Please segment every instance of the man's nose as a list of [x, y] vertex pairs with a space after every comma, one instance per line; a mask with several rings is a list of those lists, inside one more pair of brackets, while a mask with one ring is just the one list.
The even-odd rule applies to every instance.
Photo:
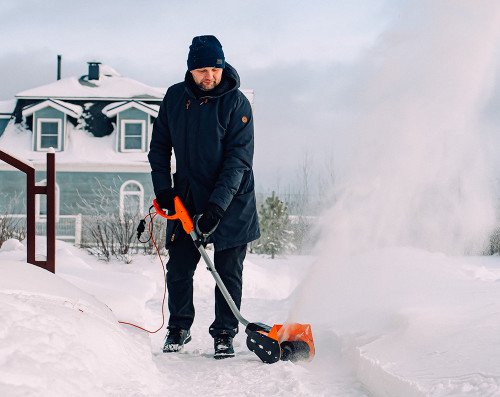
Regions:
[[206, 78], [212, 80], [214, 76], [214, 73], [211, 71], [207, 71]]

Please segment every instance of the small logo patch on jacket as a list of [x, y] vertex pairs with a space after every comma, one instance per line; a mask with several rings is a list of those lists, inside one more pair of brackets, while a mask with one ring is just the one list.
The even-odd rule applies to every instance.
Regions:
[[245, 123], [249, 122], [248, 121], [248, 118], [245, 116], [242, 117], [242, 122]]

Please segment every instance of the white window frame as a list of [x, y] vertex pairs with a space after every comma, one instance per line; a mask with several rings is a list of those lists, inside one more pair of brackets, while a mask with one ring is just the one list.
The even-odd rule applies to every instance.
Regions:
[[[140, 214], [144, 213], [144, 189], [141, 183], [135, 180], [128, 180], [123, 183], [120, 188], [120, 192], [119, 211], [120, 219], [123, 223], [125, 212], [124, 203], [126, 195], [131, 196], [139, 196], [139, 212]], [[130, 185], [136, 185], [139, 189], [139, 191], [131, 191], [127, 192], [126, 189]]]
[[[120, 122], [120, 127], [121, 131], [120, 138], [120, 152], [145, 152], [146, 134], [146, 121], [142, 120], [122, 119]], [[125, 149], [125, 124], [141, 124], [141, 149]]]
[[[62, 125], [63, 121], [59, 118], [37, 118], [36, 133], [36, 151], [48, 151], [50, 148], [41, 148], [41, 136], [42, 138], [41, 129], [41, 122], [56, 122], [58, 125], [58, 133], [57, 131], [58, 143], [57, 148], [53, 148], [58, 151], [61, 151], [62, 147], [62, 142], [63, 130]], [[66, 121], [66, 114], [64, 117], [64, 124]]]
[[[60, 221], [59, 220], [60, 212], [60, 190], [59, 186], [56, 182], [55, 185], [55, 210], [56, 222]], [[36, 193], [35, 198], [35, 218], [38, 222], [39, 221], [46, 218], [46, 214], [40, 214], [41, 207], [40, 202], [40, 195]], [[45, 179], [37, 183], [37, 185], [42, 186], [46, 186], [47, 182], [47, 180]]]

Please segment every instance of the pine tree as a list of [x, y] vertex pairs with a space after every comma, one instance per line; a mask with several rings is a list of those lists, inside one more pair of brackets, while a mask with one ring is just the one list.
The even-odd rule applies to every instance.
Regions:
[[282, 253], [293, 248], [292, 240], [293, 234], [290, 227], [290, 223], [287, 206], [277, 197], [273, 191], [271, 196], [266, 199], [264, 204], [262, 204], [259, 212], [261, 236], [256, 245], [256, 252], [268, 254], [274, 259], [275, 255]]

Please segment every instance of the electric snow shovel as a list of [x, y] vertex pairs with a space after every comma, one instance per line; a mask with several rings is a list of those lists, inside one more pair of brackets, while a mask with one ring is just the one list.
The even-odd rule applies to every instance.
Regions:
[[205, 250], [203, 244], [195, 230], [193, 222], [182, 202], [179, 197], [174, 197], [175, 214], [169, 215], [161, 209], [155, 199], [153, 203], [156, 213], [165, 218], [171, 220], [180, 220], [185, 232], [190, 235], [194, 243], [207, 265], [207, 268], [211, 273], [215, 280], [217, 285], [233, 313], [240, 323], [246, 327], [245, 331], [247, 335], [247, 347], [252, 351], [265, 363], [274, 363], [280, 360], [286, 361], [289, 360], [295, 362], [301, 360], [305, 360], [309, 361], [313, 359], [315, 352], [311, 328], [310, 324], [302, 324], [294, 323], [281, 325], [277, 324], [272, 327], [261, 323], [253, 323], [246, 320], [241, 314], [216, 270], [214, 265]]

